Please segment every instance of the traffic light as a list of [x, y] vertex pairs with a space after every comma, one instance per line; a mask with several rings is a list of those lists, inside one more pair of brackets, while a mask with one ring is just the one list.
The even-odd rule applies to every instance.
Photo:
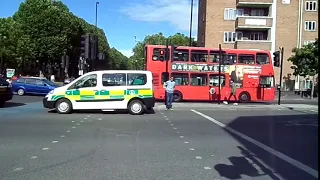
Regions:
[[90, 35], [90, 47], [91, 47], [90, 51], [91, 49], [90, 54], [91, 55], [90, 58], [92, 60], [96, 60], [98, 55], [97, 50], [98, 52], [97, 48], [98, 50], [98, 37], [95, 35]]
[[166, 55], [165, 51], [167, 50], [163, 49], [160, 49], [159, 52], [159, 59], [160, 61], [164, 61], [165, 59], [165, 53]]
[[88, 34], [84, 35], [82, 35], [81, 38], [81, 49], [80, 56], [86, 59], [89, 59], [90, 57], [90, 35]]
[[280, 51], [275, 51], [273, 54], [273, 62], [274, 60], [273, 65], [276, 67], [280, 67]]

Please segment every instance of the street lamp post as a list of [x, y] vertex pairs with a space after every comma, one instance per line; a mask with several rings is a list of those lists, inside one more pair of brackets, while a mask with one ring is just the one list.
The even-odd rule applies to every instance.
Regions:
[[98, 14], [98, 7], [99, 3], [97, 0], [96, 4], [95, 13], [95, 25], [97, 28]]
[[189, 37], [189, 45], [191, 48], [192, 44], [192, 29], [193, 15], [193, 0], [191, 0], [190, 15], [190, 22]]

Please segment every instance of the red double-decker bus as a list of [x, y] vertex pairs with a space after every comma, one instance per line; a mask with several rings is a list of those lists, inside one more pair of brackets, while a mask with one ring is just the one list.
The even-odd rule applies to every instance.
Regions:
[[[229, 49], [223, 49], [220, 52], [218, 48], [188, 47], [169, 47], [166, 51], [166, 47], [161, 45], [145, 45], [146, 69], [153, 73], [154, 82], [154, 95], [156, 99], [161, 100], [165, 99], [165, 92], [163, 84], [169, 76], [173, 76], [176, 83], [176, 88], [174, 94], [174, 102], [186, 100], [197, 101], [215, 101], [219, 100], [219, 58], [222, 57], [220, 83], [221, 87], [220, 92], [220, 99], [223, 101], [227, 100], [232, 101], [248, 102], [253, 101], [274, 101], [275, 91], [274, 69], [271, 56], [269, 51], [261, 50]], [[236, 99], [230, 95], [232, 90], [231, 85], [232, 81], [237, 84], [236, 94]], [[170, 53], [169, 57], [165, 56], [167, 52]]]

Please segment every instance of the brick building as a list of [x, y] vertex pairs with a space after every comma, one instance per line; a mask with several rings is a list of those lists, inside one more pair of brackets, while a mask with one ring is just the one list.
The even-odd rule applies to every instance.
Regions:
[[[286, 60], [292, 55], [291, 50], [295, 47], [301, 47], [305, 44], [314, 41], [318, 36], [318, 0], [199, 0], [198, 8], [198, 46], [209, 47], [217, 47], [220, 43], [225, 48], [250, 49], [260, 49], [269, 50], [272, 52], [279, 50], [280, 45], [285, 48], [284, 58], [283, 75], [286, 76], [292, 74], [291, 64]], [[276, 74], [277, 83], [279, 79], [279, 68], [275, 68]]]

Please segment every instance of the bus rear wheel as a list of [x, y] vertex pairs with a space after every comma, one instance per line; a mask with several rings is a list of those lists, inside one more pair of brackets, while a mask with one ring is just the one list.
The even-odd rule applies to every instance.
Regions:
[[176, 102], [181, 102], [182, 100], [182, 93], [179, 91], [175, 92], [174, 91], [173, 97], [173, 101]]
[[242, 102], [247, 102], [251, 101], [251, 97], [249, 93], [247, 92], [241, 92], [239, 96], [239, 101]]

